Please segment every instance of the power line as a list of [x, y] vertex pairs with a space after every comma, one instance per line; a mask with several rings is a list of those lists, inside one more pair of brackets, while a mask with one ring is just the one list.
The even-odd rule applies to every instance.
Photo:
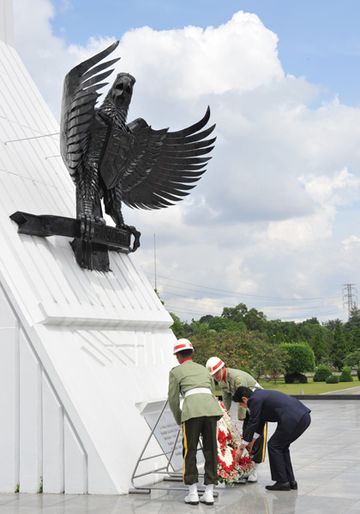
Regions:
[[[201, 290], [194, 290], [180, 286], [176, 286], [172, 285], [169, 287], [165, 285], [160, 288], [162, 295], [176, 296], [185, 298], [189, 295], [185, 293], [194, 293], [201, 294]], [[263, 305], [265, 302], [265, 306], [269, 302], [279, 301], [284, 303], [293, 303], [295, 302], [298, 306], [300, 303], [313, 302], [320, 300], [318, 299], [309, 299], [305, 300], [301, 299], [283, 299], [267, 297], [255, 297], [263, 300]], [[215, 291], [206, 291], [206, 294], [211, 298], [220, 298], [218, 293]], [[235, 293], [227, 298], [237, 298], [240, 294]], [[184, 291], [184, 293], [180, 295], [179, 291]], [[323, 298], [324, 301], [330, 298]], [[310, 307], [317, 307], [315, 306], [307, 305]], [[195, 299], [200, 299], [199, 297]]]
[[[209, 314], [209, 310], [216, 309], [216, 306], [210, 307], [205, 301], [200, 298], [189, 298], [189, 294], [207, 294], [212, 298], [221, 298], [220, 294], [227, 294], [237, 298], [240, 296], [261, 300], [267, 302], [260, 307], [262, 309], [281, 309], [285, 311], [305, 311], [309, 309], [320, 311], [325, 311], [321, 315], [332, 314], [336, 311], [328, 311], [330, 306], [327, 301], [338, 298], [338, 296], [321, 297], [312, 297], [296, 298], [269, 296], [246, 293], [207, 286], [179, 279], [175, 279], [164, 275], [156, 275], [171, 284], [164, 283], [160, 287], [160, 294], [166, 303], [166, 307], [174, 312], [185, 313], [196, 315]], [[200, 310], [194, 308], [184, 309], [169, 305], [168, 302], [172, 303], [172, 297], [175, 301], [174, 297], [185, 298], [194, 302], [200, 306]], [[273, 301], [291, 303], [296, 305], [271, 304], [267, 303]], [[317, 301], [322, 301], [322, 304], [312, 305], [305, 303]], [[174, 283], [184, 284], [189, 287], [174, 284]]]
[[[268, 305], [264, 304], [256, 306], [257, 310], [261, 309], [269, 311], [275, 310], [288, 311], [312, 311], [316, 310], [317, 312], [326, 311], [322, 314], [329, 312], [329, 308], [333, 308], [335, 306], [330, 303], [322, 303], [324, 304], [308, 305], [310, 304], [298, 305], [292, 305], [274, 304]], [[216, 308], [216, 305], [211, 305], [207, 299], [189, 297], [189, 295], [184, 294], [172, 293], [161, 291], [160, 296], [168, 307], [168, 303], [177, 303], [177, 299], [182, 300], [187, 300], [186, 304], [191, 308], [192, 303], [196, 309], [196, 305], [204, 309], [209, 309]], [[222, 310], [224, 306], [219, 304], [218, 309]], [[216, 299], [214, 300], [223, 301], [220, 299]], [[331, 313], [336, 312], [332, 310]]]
[[[315, 309], [319, 310], [320, 309], [324, 309], [328, 308], [328, 304], [324, 303], [325, 304], [311, 305], [295, 305], [297, 306], [292, 305], [274, 304], [269, 305], [263, 304], [261, 308], [277, 308], [285, 310], [298, 310]], [[166, 301], [170, 300], [175, 297], [180, 298], [185, 298], [192, 301], [197, 303], [201, 303], [205, 304], [207, 301], [200, 298], [189, 298], [189, 296], [185, 294], [174, 293], [170, 290], [165, 290], [160, 293], [163, 300]]]
[[[213, 292], [230, 294], [236, 296], [242, 296], [251, 298], [255, 298], [273, 300], [291, 301], [298, 302], [308, 301], [323, 300], [337, 298], [337, 296], [325, 297], [294, 298], [259, 295], [252, 294], [239, 291], [233, 291], [217, 288], [206, 286], [173, 278], [157, 274], [158, 278], [162, 278], [171, 282], [177, 282], [189, 285], [191, 289], [180, 287], [182, 286], [171, 285], [171, 287], [177, 289], [181, 289], [190, 291], [194, 289], [208, 290]], [[162, 286], [166, 288], [166, 285]]]
[[[211, 309], [205, 310], [201, 310], [194, 308], [195, 309], [188, 308], [190, 309], [178, 308], [173, 305], [171, 305], [165, 302], [165, 307], [170, 311], [175, 313], [176, 314], [180, 313], [185, 314], [190, 314], [194, 316], [197, 315], [206, 315], [210, 314], [209, 311]], [[329, 310], [322, 313], [323, 317], [325, 315], [330, 315], [337, 314], [337, 311], [331, 310]], [[289, 319], [293, 319], [292, 317], [288, 315], [289, 316], [283, 316], [281, 317], [282, 321]], [[212, 314], [213, 316], [217, 316], [216, 314]], [[296, 310], [301, 310], [299, 309], [293, 309]]]
[[[317, 312], [325, 310], [324, 314], [330, 311], [326, 310], [332, 306], [326, 305], [304, 306], [288, 306], [274, 305], [272, 306], [265, 306], [260, 308], [265, 309], [276, 309], [281, 310], [285, 312], [304, 311], [308, 311], [309, 309], [313, 310], [317, 309]], [[165, 305], [168, 306], [169, 301], [171, 304], [172, 296], [168, 299], [162, 296], [162, 298], [165, 302]], [[205, 305], [205, 302], [199, 302], [195, 300], [191, 300], [200, 306]], [[330, 313], [335, 313], [335, 311], [331, 311]], [[220, 309], [224, 309], [221, 306]], [[185, 297], [180, 297], [183, 298]], [[205, 308], [207, 307], [202, 307]]]

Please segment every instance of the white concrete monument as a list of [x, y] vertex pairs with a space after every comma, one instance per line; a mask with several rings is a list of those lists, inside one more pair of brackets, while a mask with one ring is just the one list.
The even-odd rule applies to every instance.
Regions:
[[44, 135], [58, 133], [59, 127], [13, 47], [11, 25], [11, 3], [7, 0], [0, 0], [0, 175], [1, 193], [0, 216], [0, 413], [0, 491], [87, 493], [114, 494], [129, 492], [131, 473], [150, 430], [137, 406], [166, 397], [168, 372], [173, 365], [172, 346], [175, 338], [170, 328], [172, 321], [147, 280], [129, 256], [111, 252], [111, 273], [102, 273], [81, 269], [76, 262], [67, 237], [42, 238], [17, 234], [17, 225], [8, 217], [17, 210], [39, 214], [50, 214], [73, 217], [75, 212], [75, 194], [74, 187], [59, 155], [58, 136]]
[[0, 40], [10, 45], [14, 45], [14, 32], [13, 15], [13, 11], [12, 0], [0, 0]]

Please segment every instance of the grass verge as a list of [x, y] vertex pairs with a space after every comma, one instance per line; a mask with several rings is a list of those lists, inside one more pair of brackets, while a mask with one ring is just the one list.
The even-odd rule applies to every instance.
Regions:
[[334, 391], [343, 390], [354, 387], [360, 387], [360, 380], [355, 380], [352, 382], [340, 382], [336, 384], [328, 384], [325, 382], [313, 382], [312, 379], [307, 379], [310, 381], [306, 384], [286, 384], [282, 381], [273, 382], [271, 381], [260, 381], [261, 385], [266, 389], [270, 389], [277, 390], [290, 395], [309, 394], [320, 394]]

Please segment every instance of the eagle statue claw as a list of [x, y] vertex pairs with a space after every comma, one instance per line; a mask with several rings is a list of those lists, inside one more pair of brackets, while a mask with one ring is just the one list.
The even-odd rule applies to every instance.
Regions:
[[[123, 228], [122, 202], [133, 208], [156, 209], [167, 207], [186, 197], [204, 172], [216, 139], [208, 136], [213, 132], [215, 125], [206, 127], [210, 117], [209, 107], [201, 120], [187, 128], [173, 132], [168, 129], [155, 130], [141, 117], [127, 124], [127, 115], [136, 78], [127, 73], [119, 73], [101, 105], [97, 106], [99, 90], [107, 84], [104, 80], [114, 71], [111, 67], [119, 58], [101, 62], [117, 48], [118, 41], [107, 48], [73, 68], [64, 79], [61, 115], [60, 141], [62, 158], [76, 186], [77, 216], [81, 221], [81, 240], [90, 242], [94, 232], [94, 223], [103, 216], [102, 201], [106, 212], [113, 220], [118, 228]], [[84, 268], [97, 269], [96, 256], [88, 257], [90, 253], [87, 249], [81, 261]], [[79, 245], [79, 256], [83, 246]]]
[[80, 221], [80, 238], [86, 241], [91, 241], [94, 235], [95, 219], [95, 217], [87, 215], [83, 215], [79, 217]]
[[121, 227], [117, 227], [123, 229], [131, 233], [137, 232], [136, 231], [136, 230], [135, 226], [128, 225], [126, 224], [122, 224]]
[[79, 218], [80, 222], [80, 236], [83, 240], [90, 241], [94, 236], [95, 225], [100, 225], [105, 226], [106, 224], [105, 220], [98, 216], [94, 216], [82, 214]]

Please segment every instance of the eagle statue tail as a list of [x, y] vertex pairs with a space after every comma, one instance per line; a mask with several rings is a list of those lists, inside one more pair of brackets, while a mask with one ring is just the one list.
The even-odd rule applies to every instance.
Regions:
[[70, 243], [74, 252], [77, 263], [83, 268], [91, 270], [103, 271], [104, 272], [110, 271], [109, 254], [106, 246], [79, 238], [76, 238]]

